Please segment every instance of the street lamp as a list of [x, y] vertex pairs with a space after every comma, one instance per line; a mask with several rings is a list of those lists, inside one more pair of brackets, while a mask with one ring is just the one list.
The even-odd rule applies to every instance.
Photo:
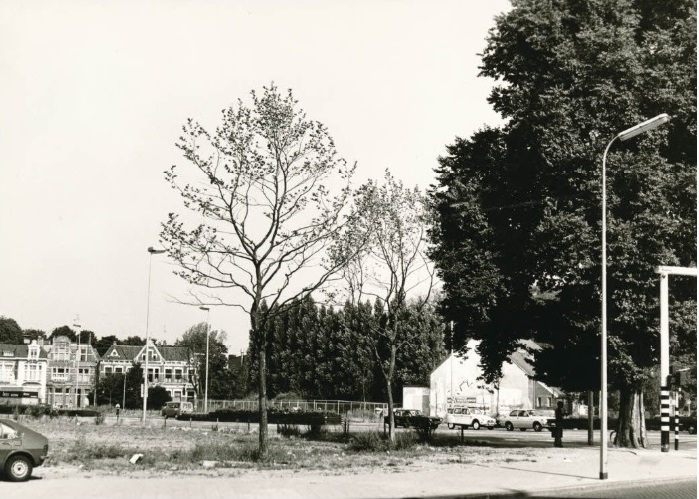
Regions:
[[73, 403], [75, 408], [77, 408], [80, 401], [78, 394], [79, 376], [78, 376], [80, 361], [81, 352], [80, 343], [81, 329], [82, 325], [76, 323], [72, 325], [77, 329], [77, 345], [76, 354], [74, 360], [74, 369], [75, 379], [73, 399]]
[[664, 113], [638, 124], [617, 134], [608, 144], [603, 154], [602, 171], [602, 273], [601, 296], [602, 307], [601, 318], [601, 383], [600, 408], [600, 440], [601, 444], [600, 453], [600, 479], [608, 479], [607, 464], [607, 348], [607, 311], [606, 288], [606, 162], [607, 154], [612, 144], [617, 138], [624, 141], [642, 133], [649, 131], [670, 120], [668, 115]]
[[156, 249], [152, 247], [148, 247], [149, 259], [148, 284], [147, 293], [147, 307], [146, 330], [145, 362], [145, 367], [143, 375], [144, 379], [143, 385], [144, 389], [143, 400], [143, 408], [142, 423], [146, 423], [146, 416], [148, 393], [148, 376], [149, 354], [149, 319], [150, 297], [151, 278], [152, 260], [153, 254], [161, 254], [167, 251], [163, 249]]
[[204, 406], [204, 412], [208, 414], [208, 384], [209, 362], [209, 308], [205, 306], [200, 306], [199, 308], [204, 311], [206, 311], [206, 346], [205, 369], [205, 383]]

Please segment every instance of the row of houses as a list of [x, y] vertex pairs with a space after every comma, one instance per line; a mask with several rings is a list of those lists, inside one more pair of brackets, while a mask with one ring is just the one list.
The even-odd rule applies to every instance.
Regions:
[[43, 344], [35, 340], [28, 344], [0, 344], [0, 404], [48, 404], [58, 408], [76, 408], [88, 406], [90, 395], [94, 393], [98, 379], [103, 375], [125, 373], [137, 362], [143, 366], [148, 355], [148, 374], [149, 386], [161, 386], [168, 391], [173, 400], [195, 400], [196, 395], [192, 380], [195, 376], [195, 359], [190, 357], [186, 347], [159, 345], [150, 342], [142, 346], [120, 345], [114, 342], [102, 357], [92, 345], [73, 342], [66, 336], [57, 336], [49, 343]]

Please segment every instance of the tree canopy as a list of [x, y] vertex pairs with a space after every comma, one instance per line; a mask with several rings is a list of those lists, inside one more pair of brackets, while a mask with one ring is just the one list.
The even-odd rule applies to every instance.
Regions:
[[[332, 262], [325, 257], [328, 246], [344, 231], [348, 214], [349, 182], [354, 171], [337, 153], [333, 139], [322, 123], [308, 119], [290, 90], [284, 95], [273, 84], [259, 92], [251, 92], [251, 107], [241, 102], [223, 111], [221, 123], [214, 132], [189, 119], [176, 146], [181, 150], [189, 168], [185, 169], [174, 166], [166, 174], [166, 180], [181, 194], [185, 210], [181, 213], [172, 213], [162, 225], [161, 240], [180, 269], [177, 273], [195, 286], [193, 301], [200, 304], [237, 306], [249, 312], [251, 334], [259, 343], [259, 361], [260, 454], [267, 453], [267, 404], [265, 375], [266, 323], [272, 310], [316, 290], [327, 282], [344, 262]], [[261, 307], [266, 300], [270, 307]]]
[[[487, 375], [497, 380], [502, 361], [520, 338], [535, 338], [545, 347], [535, 357], [537, 377], [553, 385], [575, 390], [599, 388], [601, 237], [601, 165], [604, 148], [617, 133], [660, 113], [668, 113], [672, 120], [662, 127], [611, 147], [607, 163], [608, 319], [610, 384], [626, 393], [640, 389], [652, 376], [657, 381], [659, 311], [657, 265], [696, 266], [696, 2], [688, 0], [662, 2], [621, 0], [564, 1], [515, 0], [511, 11], [498, 17], [482, 57], [481, 74], [497, 81], [489, 100], [507, 121], [502, 127], [483, 129], [467, 139], [458, 139], [439, 162], [437, 183], [430, 192], [437, 219], [432, 235], [433, 256], [445, 285], [444, 314], [457, 323], [457, 338], [479, 337]], [[675, 350], [696, 351], [696, 282], [679, 277], [671, 283], [672, 325]]]

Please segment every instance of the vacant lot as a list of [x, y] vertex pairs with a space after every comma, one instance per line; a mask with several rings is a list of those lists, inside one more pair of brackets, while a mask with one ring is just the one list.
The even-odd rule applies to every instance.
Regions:
[[[377, 432], [360, 432], [356, 433], [328, 432], [312, 435], [305, 433], [305, 428], [289, 427], [281, 435], [271, 426], [269, 455], [263, 460], [257, 458], [258, 437], [255, 424], [249, 432], [246, 428], [193, 428], [172, 426], [127, 426], [61, 419], [25, 419], [22, 423], [46, 435], [50, 442], [49, 460], [36, 472], [58, 477], [77, 473], [96, 474], [160, 475], [175, 474], [199, 474], [215, 476], [229, 476], [253, 470], [311, 470], [337, 474], [378, 469], [386, 470], [431, 469], [463, 463], [491, 464], [524, 461], [535, 462], [547, 458], [548, 449], [495, 449], [473, 440], [462, 444], [456, 435], [436, 435], [428, 442], [420, 442], [417, 433], [405, 431], [398, 432], [396, 445], [392, 445]], [[130, 461], [135, 454], [142, 454], [134, 464]]]

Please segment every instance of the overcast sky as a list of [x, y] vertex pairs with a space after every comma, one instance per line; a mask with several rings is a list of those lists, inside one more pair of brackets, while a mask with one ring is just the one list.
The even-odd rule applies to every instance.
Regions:
[[[433, 180], [437, 159], [456, 136], [466, 137], [485, 124], [500, 123], [486, 100], [493, 81], [477, 77], [480, 53], [495, 15], [509, 8], [507, 0], [468, 1], [349, 0], [343, 1], [39, 1], [0, 0], [0, 314], [15, 319], [22, 328], [51, 329], [78, 321], [98, 335], [145, 336], [149, 255], [146, 247], [157, 245], [160, 225], [170, 211], [181, 209], [181, 202], [162, 175], [171, 165], [187, 166], [174, 145], [188, 116], [213, 129], [217, 125], [221, 110], [273, 81], [282, 89], [291, 88], [309, 118], [326, 123], [342, 157], [359, 164], [357, 181], [380, 177], [385, 167], [407, 184], [426, 188]], [[188, 328], [205, 318], [203, 310], [171, 302], [167, 295], [185, 296], [188, 284], [174, 276], [165, 255], [153, 256], [149, 330], [152, 337], [172, 343]], [[247, 347], [248, 318], [235, 309], [211, 308], [211, 327], [226, 331], [231, 353]]]

